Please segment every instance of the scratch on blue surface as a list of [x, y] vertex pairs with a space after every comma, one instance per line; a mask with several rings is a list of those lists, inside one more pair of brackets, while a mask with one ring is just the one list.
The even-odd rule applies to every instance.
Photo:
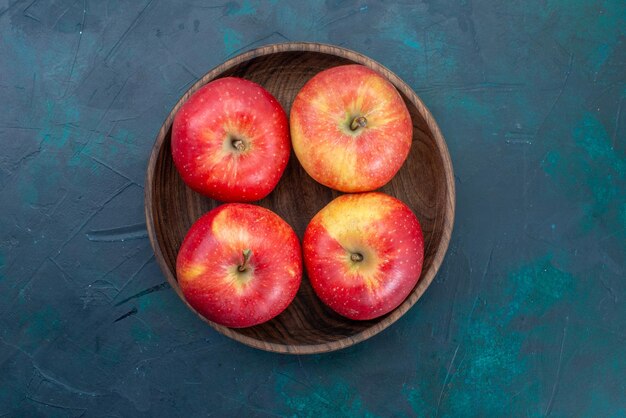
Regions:
[[[448, 39], [448, 35], [444, 29], [440, 29], [428, 32], [420, 49], [423, 53], [416, 53], [417, 51], [413, 48], [414, 55], [410, 56], [412, 60], [417, 60], [416, 70], [421, 79], [428, 79], [437, 82], [447, 83], [454, 78], [459, 70], [458, 58], [451, 47], [451, 41]], [[406, 40], [407, 32], [404, 32], [401, 39]]]
[[[75, 99], [72, 98], [62, 102], [57, 100], [49, 99], [30, 102], [30, 115], [41, 115], [29, 123], [37, 129], [37, 135], [33, 136], [32, 152], [17, 163], [21, 175], [16, 177], [16, 187], [23, 200], [31, 205], [39, 205], [45, 203], [43, 195], [49, 195], [47, 191], [56, 189], [60, 178], [59, 174], [63, 171], [64, 161], [59, 155], [69, 146], [77, 146], [71, 140], [72, 127], [70, 123], [78, 120], [80, 113], [78, 107], [74, 105]], [[9, 51], [9, 58], [15, 68], [24, 68], [33, 69], [33, 80], [30, 94], [34, 97], [38, 92], [38, 83], [45, 81], [37, 69], [42, 67], [47, 69], [59, 67], [59, 57], [51, 47], [37, 52], [27, 40], [21, 31], [16, 30], [11, 32], [9, 37], [5, 38]], [[80, 62], [76, 67], [75, 73], [79, 74], [83, 69], [84, 63]], [[59, 119], [67, 123], [59, 124]]]
[[40, 137], [46, 147], [53, 149], [64, 149], [72, 132], [71, 122], [75, 121], [79, 119], [80, 113], [77, 107], [72, 106], [66, 102], [60, 109], [62, 113], [62, 120], [67, 121], [61, 125], [52, 123], [60, 118], [55, 117], [56, 103], [48, 99], [45, 105], [46, 109], [44, 118], [41, 122], [42, 126], [40, 133]]
[[91, 230], [86, 233], [87, 238], [91, 241], [100, 242], [122, 242], [130, 240], [146, 238], [147, 236], [147, 232], [145, 223], [139, 223], [141, 224], [128, 225], [120, 227], [106, 229], [104, 230]]
[[[44, 105], [45, 109], [43, 116], [38, 122], [39, 130], [36, 139], [38, 143], [37, 148], [33, 154], [39, 157], [36, 161], [24, 167], [28, 174], [20, 176], [18, 180], [18, 187], [24, 200], [30, 204], [41, 204], [40, 197], [41, 191], [55, 190], [58, 186], [63, 161], [58, 153], [71, 145], [73, 149], [77, 149], [77, 144], [70, 144], [72, 129], [70, 122], [76, 120], [79, 115], [78, 109], [69, 105], [58, 107], [52, 100], [47, 100]], [[61, 119], [68, 123], [60, 124], [54, 122], [60, 118], [56, 113], [57, 107], [62, 114]]]
[[308, 387], [304, 390], [300, 391], [293, 390], [294, 383], [294, 379], [285, 374], [279, 373], [276, 378], [276, 390], [281, 396], [284, 402], [290, 411], [289, 416], [294, 417], [329, 418], [338, 417], [363, 417], [372, 418], [377, 417], [366, 409], [361, 398], [353, 387], [341, 379], [335, 379], [329, 386], [316, 385], [312, 387]]
[[[404, 395], [416, 414], [448, 416], [462, 416], [468, 413], [487, 416], [507, 415], [512, 411], [526, 410], [526, 406], [536, 398], [538, 387], [532, 382], [525, 382], [523, 378], [529, 368], [529, 357], [523, 352], [524, 344], [531, 335], [518, 329], [516, 323], [522, 319], [538, 318], [570, 298], [575, 289], [573, 276], [555, 267], [551, 256], [546, 256], [518, 268], [508, 275], [505, 289], [507, 297], [498, 305], [485, 300], [479, 314], [472, 318], [454, 353], [450, 353], [450, 360], [444, 363], [441, 370], [442, 381], [440, 393], [434, 395], [425, 391], [428, 386], [416, 382], [403, 388]], [[523, 390], [527, 391], [521, 396], [512, 396]]]
[[[583, 0], [563, 2], [556, 0], [551, 0], [544, 3], [542, 7], [532, 7], [533, 13], [537, 13], [536, 24], [541, 30], [549, 31], [559, 45], [566, 46], [580, 59], [585, 61], [590, 69], [595, 72], [599, 71], [615, 48], [620, 37], [626, 35], [626, 4], [621, 0], [587, 1]], [[507, 5], [513, 13], [528, 14], [530, 10], [527, 3], [523, 2], [519, 3], [512, 2]]]

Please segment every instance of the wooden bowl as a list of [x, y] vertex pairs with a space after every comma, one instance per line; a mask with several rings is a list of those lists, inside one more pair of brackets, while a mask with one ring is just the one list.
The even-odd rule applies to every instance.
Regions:
[[[278, 99], [288, 115], [294, 98], [305, 82], [318, 72], [337, 65], [356, 63], [372, 68], [392, 82], [403, 97], [412, 117], [414, 130], [412, 147], [407, 160], [394, 179], [380, 190], [405, 202], [417, 216], [423, 228], [425, 243], [425, 257], [420, 280], [406, 300], [393, 311], [375, 320], [355, 321], [339, 316], [323, 304], [316, 296], [305, 274], [300, 289], [293, 303], [280, 315], [267, 323], [244, 329], [232, 329], [204, 320], [221, 333], [250, 346], [269, 351], [300, 354], [328, 352], [351, 346], [378, 333], [396, 321], [420, 298], [432, 281], [443, 260], [450, 239], [454, 218], [455, 196], [453, 170], [445, 141], [434, 119], [424, 104], [406, 83], [382, 65], [356, 52], [334, 46], [311, 43], [286, 43], [263, 47], [238, 55], [208, 72], [185, 93], [172, 110], [158, 133], [148, 164], [145, 191], [145, 210], [148, 233], [157, 261], [172, 287], [191, 310], [177, 283], [175, 266], [178, 249], [192, 223], [205, 213], [220, 204], [193, 191], [183, 183], [173, 163], [170, 137], [173, 117], [183, 102], [207, 82], [224, 76], [237, 76], [259, 83]], [[321, 185], [308, 176], [292, 153], [288, 166], [276, 189], [258, 204], [274, 211], [289, 223], [301, 240], [307, 224], [317, 212], [340, 193]]]

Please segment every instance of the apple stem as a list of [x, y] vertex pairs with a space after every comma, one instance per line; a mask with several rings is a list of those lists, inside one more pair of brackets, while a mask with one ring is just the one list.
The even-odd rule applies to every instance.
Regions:
[[251, 251], [250, 249], [246, 249], [242, 251], [243, 259], [243, 263], [239, 266], [238, 267], [238, 271], [240, 272], [244, 272], [247, 270], [248, 264], [251, 255]]
[[237, 150], [241, 152], [245, 150], [246, 147], [244, 141], [243, 141], [240, 139], [234, 139], [231, 141], [231, 145]]
[[352, 253], [350, 257], [351, 261], [355, 262], [359, 262], [363, 260], [363, 255], [359, 253]]
[[359, 127], [364, 129], [367, 125], [367, 119], [363, 116], [359, 116], [355, 118], [354, 118], [352, 122], [351, 123], [350, 128], [352, 131], [356, 131]]

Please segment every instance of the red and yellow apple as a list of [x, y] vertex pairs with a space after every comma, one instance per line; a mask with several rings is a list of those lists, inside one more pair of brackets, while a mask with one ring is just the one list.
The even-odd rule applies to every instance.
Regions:
[[424, 245], [420, 223], [409, 207], [399, 200], [383, 193], [371, 192], [359, 194], [347, 194], [336, 198], [315, 215], [306, 229], [303, 242], [304, 260], [307, 273], [314, 290], [323, 302], [339, 314], [354, 320], [368, 320], [384, 315], [399, 306], [410, 293], [419, 279], [423, 263]]
[[173, 121], [172, 136], [172, 154], [175, 165], [185, 183], [194, 190], [216, 200], [227, 202], [248, 202], [262, 199], [274, 189], [286, 167], [290, 152], [290, 141], [287, 117], [279, 102], [260, 85], [240, 78], [226, 77], [210, 82], [197, 91], [180, 107]]
[[281, 313], [293, 300], [300, 285], [302, 273], [302, 258], [299, 240], [291, 227], [275, 213], [267, 209], [250, 204], [232, 203], [220, 206], [210, 211], [194, 223], [186, 235], [178, 254], [176, 268], [178, 282], [187, 302], [198, 312], [209, 320], [230, 327], [248, 327], [267, 321]]
[[309, 80], [296, 96], [290, 114], [290, 124], [292, 144], [297, 158], [307, 173], [319, 183], [343, 192], [359, 192], [375, 190], [390, 181], [400, 168], [407, 157], [411, 146], [413, 129], [410, 114], [402, 98], [393, 85], [378, 73], [362, 65], [344, 65], [322, 71]]

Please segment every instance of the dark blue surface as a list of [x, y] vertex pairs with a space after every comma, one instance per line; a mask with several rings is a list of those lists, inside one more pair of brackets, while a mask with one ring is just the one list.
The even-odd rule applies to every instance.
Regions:
[[[101, 1], [0, 0], [0, 416], [438, 416], [626, 416], [626, 281], [626, 103], [626, 4], [622, 1], [509, 1], [341, 2], [251, 2]], [[144, 228], [143, 181], [148, 154], [159, 127], [175, 102], [198, 77], [227, 58], [254, 46], [290, 40], [318, 41], [346, 46], [380, 61], [409, 83], [429, 106], [448, 141], [457, 179], [457, 219], [450, 249], [438, 276], [419, 303], [390, 329], [357, 346], [328, 355], [294, 357], [255, 351], [219, 335], [190, 313], [167, 285], [155, 262]]]

